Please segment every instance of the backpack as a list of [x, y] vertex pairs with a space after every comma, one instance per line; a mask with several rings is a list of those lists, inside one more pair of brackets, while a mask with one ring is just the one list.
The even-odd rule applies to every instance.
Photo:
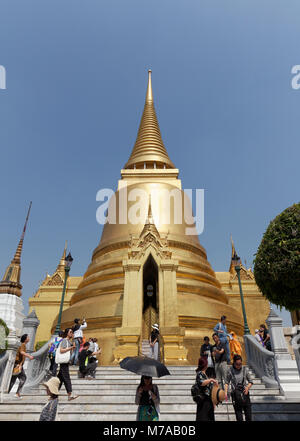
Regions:
[[59, 344], [61, 340], [59, 340], [58, 341], [57, 336], [54, 341], [52, 343], [49, 349], [48, 354], [51, 356], [55, 357], [56, 351]]
[[204, 401], [205, 396], [201, 390], [197, 382], [197, 380], [194, 385], [191, 388], [191, 394], [193, 399], [195, 403], [200, 404]]

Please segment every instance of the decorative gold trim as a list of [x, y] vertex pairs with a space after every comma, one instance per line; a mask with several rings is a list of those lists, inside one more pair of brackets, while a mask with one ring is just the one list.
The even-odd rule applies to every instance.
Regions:
[[205, 287], [200, 287], [200, 288], [190, 285], [181, 284], [177, 283], [177, 292], [183, 292], [195, 294], [209, 298], [212, 298], [222, 303], [224, 303], [228, 304], [228, 297], [226, 293], [220, 289], [214, 286], [212, 287], [219, 291], [219, 293], [209, 293]]
[[83, 293], [79, 294], [75, 292], [70, 301], [71, 306], [81, 301], [81, 300], [99, 296], [102, 295], [112, 294], [119, 293], [122, 295], [124, 290], [124, 284], [120, 284], [122, 285], [117, 285], [113, 287], [103, 288], [101, 289], [99, 288], [90, 293]]
[[207, 277], [197, 276], [198, 275], [182, 272], [177, 272], [176, 275], [177, 278], [185, 278], [194, 280], [198, 280], [211, 285], [218, 288], [221, 288], [220, 284], [218, 284], [217, 280], [214, 282], [206, 278]]

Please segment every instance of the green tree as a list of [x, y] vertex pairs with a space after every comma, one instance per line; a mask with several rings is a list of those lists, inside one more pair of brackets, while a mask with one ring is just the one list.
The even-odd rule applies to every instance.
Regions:
[[300, 203], [293, 205], [285, 210], [274, 219], [270, 223], [263, 237], [254, 261], [254, 274], [256, 282], [263, 295], [272, 303], [290, 310], [300, 309]]

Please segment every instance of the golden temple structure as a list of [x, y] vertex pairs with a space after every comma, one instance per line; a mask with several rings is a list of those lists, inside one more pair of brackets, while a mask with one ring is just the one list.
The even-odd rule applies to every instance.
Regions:
[[[199, 357], [199, 351], [205, 335], [211, 337], [214, 327], [220, 320], [221, 315], [227, 315], [227, 329], [236, 333], [242, 342], [243, 323], [238, 282], [233, 267], [226, 272], [215, 273], [207, 259], [206, 250], [201, 246], [197, 233], [185, 234], [192, 225], [184, 219], [179, 223], [175, 218], [175, 197], [170, 200], [170, 222], [164, 222], [164, 215], [167, 208], [162, 199], [153, 199], [152, 194], [177, 193], [181, 196], [180, 208], [184, 211], [188, 202], [182, 188], [178, 170], [170, 160], [162, 139], [154, 106], [151, 77], [149, 70], [145, 105], [136, 141], [129, 159], [121, 173], [117, 191], [111, 200], [109, 210], [114, 205], [116, 209], [116, 221], [105, 223], [100, 242], [93, 252], [91, 262], [83, 277], [68, 277], [61, 328], [72, 326], [74, 318], [85, 318], [88, 326], [85, 332], [86, 337], [97, 337], [102, 349], [100, 363], [105, 365], [116, 364], [123, 358], [141, 353], [142, 341], [148, 339], [152, 324], [159, 323], [163, 359], [165, 363], [171, 365], [195, 364]], [[45, 278], [34, 297], [29, 299], [30, 311], [34, 308], [40, 323], [37, 333], [36, 341], [48, 340], [55, 328], [64, 278], [64, 254], [54, 274]], [[269, 312], [269, 304], [258, 290], [251, 269], [247, 269], [242, 265], [241, 272], [248, 322], [251, 332], [264, 322]], [[136, 201], [142, 193], [148, 196], [140, 201], [144, 215], [142, 222], [134, 223], [130, 217], [135, 209]], [[125, 200], [126, 210], [120, 208]]]

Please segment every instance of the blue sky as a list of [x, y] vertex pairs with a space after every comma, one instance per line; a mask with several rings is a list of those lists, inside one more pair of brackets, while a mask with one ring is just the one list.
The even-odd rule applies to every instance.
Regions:
[[[300, 5], [298, 1], [251, 0], [239, 1], [163, 0], [111, 0], [63, 1], [4, 0], [1, 5], [0, 24], [0, 63], [7, 71], [7, 90], [0, 90], [1, 203], [0, 254], [0, 270], [2, 274], [13, 255], [22, 229], [29, 200], [34, 201], [24, 247], [22, 266], [23, 298], [27, 309], [27, 299], [35, 292], [46, 273], [54, 272], [67, 238], [74, 259], [71, 274], [82, 275], [89, 264], [93, 250], [100, 240], [101, 228], [96, 221], [96, 192], [103, 187], [116, 189], [120, 170], [127, 161], [134, 143], [144, 103], [148, 68], [152, 69], [155, 104], [163, 139], [171, 159], [179, 169], [184, 188], [205, 188], [205, 229], [200, 240], [215, 271], [227, 271], [230, 261], [230, 233], [242, 258], [251, 266], [253, 256], [270, 221], [284, 209], [299, 200], [299, 134], [300, 92], [291, 88], [291, 67], [300, 63], [299, 45], [300, 37], [299, 17]], [[289, 314], [282, 312], [285, 322], [289, 325]]]

